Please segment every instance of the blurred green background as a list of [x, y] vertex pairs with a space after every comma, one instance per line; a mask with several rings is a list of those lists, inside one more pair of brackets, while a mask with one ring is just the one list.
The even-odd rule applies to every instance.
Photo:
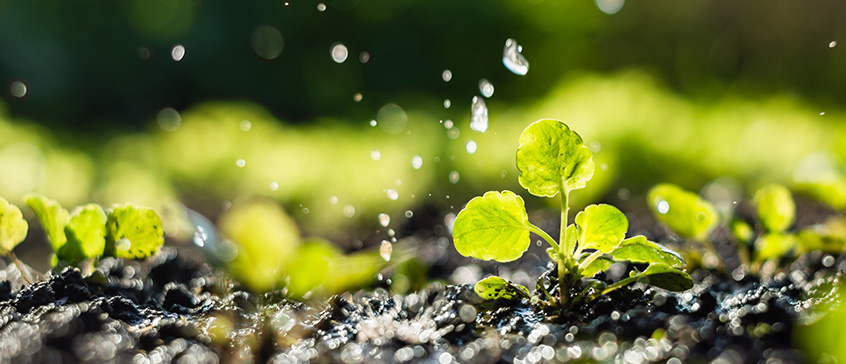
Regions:
[[[385, 240], [387, 227], [411, 235], [416, 227], [443, 225], [470, 198], [487, 190], [519, 190], [514, 155], [519, 134], [530, 123], [541, 118], [561, 119], [582, 135], [597, 159], [597, 172], [587, 190], [574, 193], [576, 205], [600, 201], [644, 206], [642, 193], [658, 182], [672, 182], [694, 191], [722, 176], [749, 190], [767, 182], [782, 181], [843, 209], [846, 191], [842, 161], [846, 156], [843, 98], [846, 93], [846, 42], [846, 22], [841, 21], [846, 5], [839, 1], [720, 1], [704, 2], [599, 0], [578, 2], [542, 0], [474, 1], [355, 0], [230, 2], [190, 0], [0, 2], [0, 77], [5, 83], [0, 110], [0, 195], [18, 204], [27, 192], [41, 192], [69, 206], [90, 201], [103, 203], [132, 202], [152, 206], [166, 213], [178, 201], [214, 219], [231, 205], [261, 195], [280, 201], [306, 235], [321, 236], [348, 247]], [[496, 89], [487, 102], [491, 127], [483, 134], [469, 129], [471, 98], [479, 96], [479, 80], [488, 79]], [[502, 64], [503, 47], [507, 38], [516, 38], [531, 66], [524, 77], [510, 72]], [[343, 62], [334, 61], [330, 50], [342, 43], [349, 54]], [[529, 207], [540, 208], [547, 202], [528, 198]], [[383, 212], [392, 218], [384, 228], [377, 217]], [[168, 234], [178, 234], [178, 225], [167, 226]], [[453, 77], [446, 83], [441, 74], [447, 69]]]

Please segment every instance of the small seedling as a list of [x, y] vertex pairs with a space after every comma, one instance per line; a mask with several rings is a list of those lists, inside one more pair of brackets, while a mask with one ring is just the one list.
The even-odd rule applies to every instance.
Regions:
[[[583, 188], [594, 174], [594, 164], [591, 151], [584, 145], [580, 136], [560, 121], [545, 119], [529, 125], [521, 135], [516, 157], [520, 184], [532, 194], [541, 197], [561, 197], [561, 226], [558, 242], [541, 229], [529, 222], [523, 199], [511, 191], [489, 191], [482, 196], [471, 199], [457, 217], [453, 229], [454, 244], [460, 254], [478, 259], [505, 262], [519, 259], [530, 245], [530, 233], [535, 233], [550, 245], [549, 254], [557, 265], [558, 281], [558, 306], [566, 309], [576, 302], [587, 301], [634, 282], [642, 282], [670, 290], [681, 291], [691, 288], [693, 283], [690, 277], [680, 269], [685, 263], [679, 255], [641, 236], [625, 239], [629, 221], [617, 208], [606, 204], [590, 205], [576, 215], [574, 224], [567, 225], [569, 214], [569, 196], [572, 191]], [[648, 264], [645, 270], [632, 272], [629, 277], [607, 286], [602, 282], [591, 282], [588, 289], [580, 290], [577, 285], [583, 277], [589, 278], [620, 260]], [[491, 299], [527, 297], [529, 291], [524, 287], [510, 283], [499, 277], [490, 277], [476, 283], [475, 290], [482, 298]], [[545, 291], [547, 304], [552, 304], [553, 297]]]
[[680, 236], [693, 242], [700, 247], [705, 249], [710, 258], [700, 256], [700, 252], [696, 249], [688, 249], [682, 252], [690, 260], [692, 265], [698, 265], [702, 263], [711, 268], [720, 268], [719, 256], [710, 241], [710, 235], [719, 222], [719, 215], [713, 204], [694, 193], [685, 190], [675, 185], [669, 184], [659, 184], [650, 189], [647, 195], [647, 202], [656, 219]]
[[31, 283], [34, 280], [28, 276], [29, 272], [29, 268], [19, 261], [12, 250], [25, 239], [28, 231], [28, 223], [23, 219], [21, 211], [14, 205], [9, 203], [0, 196], [0, 256], [7, 256], [14, 262], [25, 279]]

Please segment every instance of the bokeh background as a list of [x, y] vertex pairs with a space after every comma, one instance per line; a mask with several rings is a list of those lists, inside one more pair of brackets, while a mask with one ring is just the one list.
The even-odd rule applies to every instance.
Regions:
[[[520, 131], [539, 118], [560, 118], [581, 134], [594, 153], [598, 169], [588, 188], [573, 194], [576, 206], [599, 201], [613, 202], [625, 211], [645, 210], [644, 192], [655, 183], [670, 182], [726, 200], [741, 199], [763, 183], [781, 182], [839, 209], [846, 208], [844, 98], [846, 94], [846, 3], [839, 1], [716, 1], [704, 2], [599, 0], [575, 2], [543, 0], [432, 1], [398, 0], [271, 1], [131, 0], [99, 2], [73, 1], [0, 1], [0, 78], [4, 85], [0, 107], [0, 195], [20, 205], [25, 194], [38, 191], [70, 206], [86, 202], [146, 204], [166, 214], [179, 202], [213, 219], [236, 203], [261, 196], [280, 202], [305, 235], [324, 237], [347, 249], [377, 244], [392, 230], [399, 236], [416, 234], [421, 229], [448, 230], [450, 220], [467, 200], [488, 190], [520, 190], [514, 156]], [[495, 87], [488, 99], [489, 127], [483, 134], [470, 129], [471, 102], [484, 78]], [[519, 42], [530, 65], [527, 75], [514, 74], [502, 64], [503, 47], [509, 37]], [[548, 202], [522, 194], [533, 211], [542, 211]], [[179, 226], [169, 225], [168, 234], [179, 236]], [[47, 265], [47, 256], [30, 258]]]

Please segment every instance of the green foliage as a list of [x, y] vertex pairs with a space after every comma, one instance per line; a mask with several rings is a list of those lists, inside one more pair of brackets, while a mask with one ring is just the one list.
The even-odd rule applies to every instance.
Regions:
[[[649, 264], [646, 270], [633, 275], [602, 290], [602, 294], [639, 280], [673, 290], [683, 290], [692, 287], [692, 282], [687, 274], [677, 268], [684, 266], [684, 260], [677, 254], [640, 236], [624, 240], [628, 225], [627, 217], [615, 207], [606, 204], [590, 205], [576, 215], [575, 224], [567, 225], [569, 194], [572, 190], [584, 187], [593, 174], [594, 168], [591, 151], [583, 145], [581, 137], [559, 121], [544, 119], [529, 125], [521, 135], [516, 158], [521, 173], [519, 183], [533, 195], [549, 197], [560, 195], [562, 212], [560, 244], [545, 232], [529, 222], [522, 198], [510, 191], [497, 192], [491, 191], [472, 199], [458, 215], [454, 223], [453, 234], [456, 249], [463, 255], [487, 260], [510, 261], [520, 258], [530, 244], [530, 231], [549, 243], [548, 254], [558, 264], [559, 306], [565, 308], [574, 300], [583, 300], [587, 291], [570, 298], [571, 287], [583, 277], [589, 277], [609, 267], [616, 261], [629, 261]], [[485, 299], [492, 300], [503, 298], [509, 300], [529, 296], [528, 289], [517, 287], [499, 277], [489, 277], [476, 284], [475, 291]]]
[[21, 211], [14, 205], [9, 203], [0, 196], [0, 256], [9, 254], [20, 243], [26, 238], [28, 227], [27, 221], [23, 219]]
[[149, 208], [126, 204], [114, 207], [108, 215], [106, 226], [106, 238], [105, 253], [116, 257], [134, 259], [142, 259], [155, 254], [164, 242], [164, 233], [161, 220], [157, 213]]
[[684, 237], [701, 241], [707, 240], [710, 233], [719, 221], [718, 213], [712, 204], [695, 194], [684, 190], [677, 186], [669, 184], [660, 184], [653, 187], [648, 193], [648, 203], [655, 217], [678, 234]]
[[94, 204], [89, 204], [75, 208], [65, 229], [66, 243], [56, 251], [58, 259], [76, 263], [89, 258], [98, 257], [104, 255], [105, 245], [106, 227], [107, 217], [100, 205]]
[[520, 137], [517, 152], [517, 166], [521, 173], [518, 179], [520, 184], [532, 194], [541, 197], [552, 197], [559, 193], [586, 187], [586, 183], [593, 175], [595, 167], [590, 149], [583, 145], [582, 138], [565, 124], [557, 120], [543, 119], [532, 124], [524, 130]]
[[41, 224], [47, 235], [54, 252], [58, 252], [65, 244], [67, 240], [64, 230], [70, 219], [69, 213], [56, 201], [41, 195], [33, 194], [27, 196], [25, 202], [28, 207], [33, 211]]
[[490, 276], [478, 282], [474, 288], [475, 293], [486, 300], [495, 300], [500, 299], [512, 301], [515, 300], [530, 299], [531, 295], [526, 287], [519, 284], [513, 283], [497, 276]]
[[756, 206], [759, 219], [767, 230], [771, 232], [783, 232], [792, 225], [795, 219], [795, 215], [796, 209], [794, 201], [788, 188], [780, 184], [769, 184], [757, 190], [754, 195], [753, 202]]
[[486, 260], [495, 260], [501, 262], [513, 261], [521, 257], [528, 248], [530, 243], [530, 231], [532, 227], [528, 220], [523, 199], [519, 196], [510, 191], [497, 192], [489, 191], [482, 196], [471, 199], [466, 206], [457, 216], [454, 224], [453, 233], [455, 247], [460, 254]]

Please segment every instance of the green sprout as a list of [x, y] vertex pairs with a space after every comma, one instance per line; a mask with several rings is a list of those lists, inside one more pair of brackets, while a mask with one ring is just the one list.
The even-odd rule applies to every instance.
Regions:
[[675, 185], [665, 183], [654, 186], [647, 194], [647, 202], [655, 218], [678, 235], [695, 243], [706, 250], [708, 254], [712, 255], [714, 259], [704, 259], [696, 249], [688, 249], [682, 252], [691, 261], [691, 265], [695, 266], [703, 264], [712, 268], [720, 268], [719, 256], [710, 241], [710, 235], [719, 222], [719, 215], [713, 204], [694, 193], [685, 190]]
[[28, 225], [19, 208], [0, 197], [0, 256], [8, 256], [15, 263], [25, 280], [31, 283], [34, 280], [28, 276], [29, 269], [15, 256], [13, 249], [26, 238], [28, 230]]
[[[528, 126], [521, 135], [516, 157], [520, 184], [532, 194], [541, 197], [561, 197], [561, 227], [558, 241], [529, 221], [522, 197], [510, 191], [489, 191], [482, 196], [471, 199], [455, 219], [453, 230], [454, 245], [460, 254], [478, 259], [505, 262], [519, 259], [530, 246], [530, 232], [538, 235], [550, 245], [548, 252], [557, 265], [558, 281], [558, 306], [565, 309], [577, 302], [588, 301], [631, 283], [640, 282], [680, 292], [694, 285], [688, 274], [679, 269], [686, 263], [679, 255], [641, 236], [625, 239], [629, 221], [616, 207], [604, 204], [590, 205], [576, 215], [574, 224], [568, 225], [570, 192], [584, 187], [594, 174], [594, 164], [591, 151], [585, 146], [580, 136], [558, 120], [543, 119]], [[600, 282], [592, 282], [591, 289], [579, 290], [577, 285], [582, 278], [588, 278], [620, 261], [648, 264], [645, 270], [632, 272], [629, 277], [610, 285]], [[529, 294], [526, 288], [506, 281], [499, 277], [489, 277], [477, 283], [474, 289], [480, 296], [489, 300], [525, 297]], [[545, 291], [547, 303], [551, 305], [553, 297]]]

